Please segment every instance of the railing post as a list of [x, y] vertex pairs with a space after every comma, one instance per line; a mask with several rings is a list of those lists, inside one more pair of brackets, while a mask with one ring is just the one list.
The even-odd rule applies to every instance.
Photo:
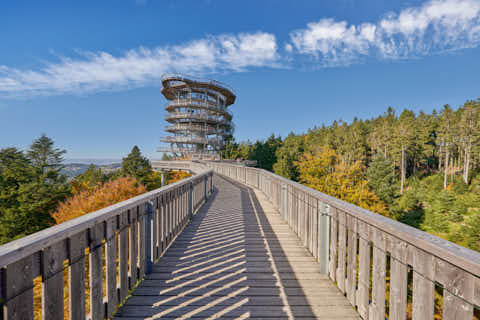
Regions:
[[208, 177], [209, 176], [205, 176], [204, 181], [204, 202], [206, 203], [208, 199], [207, 191]]
[[146, 213], [145, 226], [145, 260], [146, 258], [145, 273], [150, 274], [153, 268], [153, 250], [154, 246], [152, 244], [153, 239], [152, 234], [153, 234], [152, 230], [153, 226], [152, 219], [153, 219], [154, 205], [152, 200], [148, 200], [146, 203]]
[[212, 195], [214, 190], [213, 185], [213, 181], [214, 173], [212, 172], [210, 176], [210, 190]]
[[281, 213], [284, 220], [286, 219], [286, 195], [287, 189], [285, 184], [282, 184], [281, 187]]
[[320, 271], [323, 275], [328, 273], [329, 257], [329, 251], [330, 229], [330, 209], [329, 205], [322, 202], [318, 202], [318, 259], [320, 266]]
[[190, 182], [189, 191], [189, 206], [188, 210], [189, 216], [189, 220], [192, 220], [193, 218], [193, 191], [194, 185], [193, 187], [193, 182]]

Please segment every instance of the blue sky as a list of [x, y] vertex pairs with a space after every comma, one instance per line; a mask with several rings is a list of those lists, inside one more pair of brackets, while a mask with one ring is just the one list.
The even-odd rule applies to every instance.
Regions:
[[67, 158], [122, 158], [136, 144], [149, 157], [161, 157], [155, 150], [163, 133], [165, 100], [160, 92], [160, 77], [165, 72], [178, 72], [220, 80], [235, 88], [238, 98], [232, 109], [236, 126], [236, 139], [240, 141], [263, 138], [273, 133], [285, 136], [291, 131], [299, 133], [336, 119], [370, 118], [384, 112], [389, 107], [429, 111], [448, 103], [455, 107], [480, 96], [480, 0], [391, 1], [369, 0], [306, 1], [292, 0], [235, 1], [207, 0], [184, 1], [176, 0], [70, 1], [18, 1], [0, 3], [0, 148], [12, 146], [25, 149], [40, 133], [45, 133], [68, 151]]

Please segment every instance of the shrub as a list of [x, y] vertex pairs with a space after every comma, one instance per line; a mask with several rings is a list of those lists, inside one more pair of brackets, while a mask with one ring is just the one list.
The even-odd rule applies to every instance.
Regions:
[[80, 192], [59, 205], [57, 209], [52, 215], [57, 224], [79, 217], [83, 215], [106, 207], [133, 197], [146, 192], [146, 188], [138, 182], [135, 178], [127, 177], [122, 177], [112, 181], [110, 181], [91, 190], [85, 190]]

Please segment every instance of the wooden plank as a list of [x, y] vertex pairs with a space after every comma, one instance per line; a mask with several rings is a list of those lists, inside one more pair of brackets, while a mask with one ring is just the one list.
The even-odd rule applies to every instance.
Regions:
[[146, 242], [145, 244], [146, 238], [146, 217], [147, 219], [146, 212], [147, 208], [145, 202], [139, 206], [139, 214], [138, 225], [139, 223], [138, 231], [138, 235], [139, 265], [138, 263], [139, 269], [139, 280], [144, 278], [146, 267]]
[[407, 292], [408, 278], [407, 261], [408, 245], [404, 242], [398, 239], [391, 237], [390, 240], [392, 246], [390, 262], [390, 278], [389, 319], [394, 320], [402, 320], [406, 319], [407, 311]]
[[19, 319], [34, 320], [33, 298], [33, 279], [32, 272], [33, 266], [32, 255], [12, 263], [7, 266], [2, 272], [4, 287], [3, 289], [6, 302], [3, 308], [3, 319], [8, 320], [15, 320]]
[[368, 319], [369, 303], [370, 274], [370, 255], [369, 230], [369, 225], [358, 219], [357, 225], [359, 240], [359, 256], [358, 287], [356, 297], [356, 305], [357, 305], [359, 314], [361, 315], [363, 319]]
[[435, 260], [432, 255], [414, 247], [408, 247], [412, 250], [413, 264], [413, 290], [412, 313], [413, 319], [426, 320], [432, 319], [434, 315], [434, 282], [431, 280], [435, 279]]
[[43, 250], [41, 263], [42, 267], [42, 319], [47, 320], [64, 320], [64, 304], [63, 271], [64, 266], [63, 265], [67, 257], [67, 248], [65, 239]]
[[89, 269], [90, 297], [90, 310], [91, 314], [90, 318], [93, 320], [99, 320], [104, 319], [103, 289], [103, 247], [102, 241], [104, 237], [104, 224], [99, 224], [89, 229], [89, 247], [90, 251], [89, 258]]
[[159, 202], [159, 219], [158, 217], [159, 231], [158, 235], [159, 237], [159, 255], [161, 255], [162, 254], [165, 247], [165, 217], [164, 202], [163, 195], [161, 195], [158, 200]]
[[[331, 216], [330, 221], [331, 228], [330, 237], [330, 249], [329, 268], [329, 272], [330, 278], [334, 281], [336, 281], [337, 259], [338, 259], [337, 251], [338, 245], [338, 216], [336, 208], [331, 207], [330, 212]], [[317, 222], [320, 220], [318, 208], [318, 199], [317, 202]], [[317, 232], [316, 242], [318, 248], [318, 234]]]
[[385, 234], [380, 230], [374, 229], [372, 230], [373, 246], [373, 255], [372, 278], [372, 300], [369, 312], [369, 319], [374, 320], [385, 320], [385, 307], [386, 285], [386, 254], [385, 250], [386, 246], [386, 241]]
[[442, 284], [444, 288], [443, 293], [443, 320], [450, 320], [457, 319], [460, 320], [471, 320], [473, 317], [473, 312], [475, 281], [474, 276], [466, 272], [447, 262], [437, 259], [436, 260], [436, 267], [435, 276], [437, 281]]
[[106, 311], [107, 313], [107, 317], [111, 317], [114, 313], [117, 307], [118, 301], [117, 282], [116, 284], [117, 272], [116, 260], [117, 258], [117, 247], [116, 232], [118, 228], [117, 217], [112, 217], [106, 221], [106, 231], [105, 235], [106, 241], [106, 251], [105, 255], [106, 265], [106, 289], [107, 307]]
[[138, 278], [138, 231], [138, 225], [137, 221], [138, 215], [138, 206], [129, 210], [129, 225], [130, 223], [129, 232], [129, 265], [130, 269], [129, 276], [130, 281], [129, 282], [129, 289], [131, 289], [136, 285]]
[[338, 225], [339, 233], [338, 231], [339, 236], [338, 243], [338, 264], [336, 278], [338, 286], [342, 293], [345, 293], [345, 269], [346, 247], [346, 221], [345, 214], [343, 211], [337, 210], [338, 218]]
[[154, 262], [157, 260], [159, 253], [158, 246], [159, 248], [159, 241], [158, 237], [159, 227], [158, 225], [159, 221], [159, 210], [158, 199], [156, 196], [152, 201], [153, 206], [152, 221], [152, 233], [151, 231], [152, 251], [151, 256]]
[[355, 298], [356, 294], [357, 258], [357, 219], [347, 214], [348, 238], [347, 275], [346, 289], [347, 297], [352, 306], [356, 306]]
[[86, 266], [85, 265], [85, 249], [87, 246], [87, 232], [84, 231], [69, 238], [68, 243], [69, 272], [68, 273], [69, 279], [68, 283], [69, 287], [69, 316], [70, 320], [84, 320], [86, 316], [85, 285]]
[[128, 294], [129, 287], [128, 278], [128, 248], [129, 250], [128, 241], [128, 211], [125, 211], [120, 214], [119, 219], [119, 268], [119, 277], [118, 300], [120, 303], [125, 299]]
[[474, 293], [474, 297], [473, 301], [475, 305], [479, 308], [480, 308], [480, 279], [479, 277], [475, 277]]

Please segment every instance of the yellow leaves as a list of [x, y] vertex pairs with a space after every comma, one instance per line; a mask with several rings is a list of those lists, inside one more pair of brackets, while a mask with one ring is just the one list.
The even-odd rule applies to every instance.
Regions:
[[301, 160], [296, 163], [300, 174], [300, 182], [312, 188], [343, 200], [360, 206], [366, 209], [382, 214], [386, 215], [387, 211], [386, 206], [369, 187], [365, 175], [365, 167], [361, 161], [357, 161], [350, 166], [346, 165], [341, 156], [337, 155], [335, 151], [325, 146], [318, 150], [313, 154], [304, 154]]
[[60, 204], [56, 211], [52, 215], [52, 216], [58, 224], [78, 217], [91, 212], [104, 208], [108, 206], [128, 199], [146, 192], [146, 188], [142, 185], [138, 183], [136, 179], [129, 177], [124, 177], [107, 182], [105, 184], [96, 186], [92, 188], [88, 188], [76, 194], [64, 202]]
[[190, 173], [182, 171], [171, 171], [169, 174], [168, 183], [174, 183], [182, 180], [191, 176], [192, 176]]

